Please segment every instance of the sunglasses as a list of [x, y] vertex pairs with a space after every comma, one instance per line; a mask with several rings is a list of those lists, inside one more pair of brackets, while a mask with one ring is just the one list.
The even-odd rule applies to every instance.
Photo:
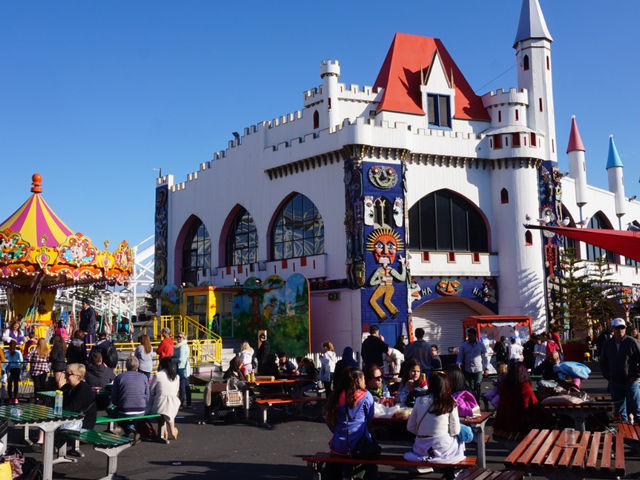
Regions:
[[381, 376], [376, 376], [372, 378], [377, 381], [379, 380], [381, 381], [383, 377]]

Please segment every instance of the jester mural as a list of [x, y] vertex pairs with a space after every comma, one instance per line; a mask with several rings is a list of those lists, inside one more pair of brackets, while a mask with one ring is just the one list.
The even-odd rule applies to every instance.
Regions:
[[387, 313], [382, 309], [378, 303], [379, 298], [383, 295], [383, 304], [394, 319], [398, 317], [398, 309], [392, 302], [392, 297], [395, 291], [394, 286], [394, 281], [403, 282], [406, 280], [406, 274], [405, 259], [402, 255], [398, 255], [398, 261], [400, 265], [399, 270], [393, 268], [398, 250], [399, 248], [403, 248], [403, 243], [398, 234], [390, 228], [380, 228], [371, 232], [368, 238], [367, 249], [373, 252], [376, 261], [379, 266], [373, 273], [369, 281], [370, 285], [376, 287], [368, 302], [382, 321], [387, 320]]
[[74, 233], [51, 209], [42, 196], [42, 177], [35, 173], [32, 178], [31, 197], [0, 225], [0, 288], [6, 289], [12, 311], [26, 316], [27, 321], [45, 325], [49, 323], [57, 288], [96, 284], [121, 285], [127, 283], [133, 271], [133, 253], [126, 241], [122, 241], [113, 254], [107, 250], [109, 242], [105, 240], [105, 249], [101, 250], [92, 244], [89, 238], [80, 233]]

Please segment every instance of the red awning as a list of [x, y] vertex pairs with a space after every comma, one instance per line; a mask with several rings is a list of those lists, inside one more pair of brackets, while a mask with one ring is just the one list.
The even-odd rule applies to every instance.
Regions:
[[548, 230], [561, 235], [599, 247], [637, 261], [640, 261], [640, 232], [632, 231], [601, 229], [589, 229], [554, 226], [543, 226], [525, 225], [526, 228]]

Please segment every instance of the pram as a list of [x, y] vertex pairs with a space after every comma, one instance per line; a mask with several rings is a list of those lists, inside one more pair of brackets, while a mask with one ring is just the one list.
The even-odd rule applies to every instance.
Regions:
[[210, 380], [205, 388], [204, 397], [204, 414], [203, 419], [198, 423], [214, 423], [218, 418], [227, 421], [237, 418], [238, 414], [242, 412], [244, 405], [244, 394], [243, 390], [245, 386], [244, 382], [238, 380], [232, 377], [225, 381], [220, 381]]

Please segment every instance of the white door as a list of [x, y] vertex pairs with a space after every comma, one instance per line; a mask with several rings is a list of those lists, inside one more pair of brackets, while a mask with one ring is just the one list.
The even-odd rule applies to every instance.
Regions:
[[478, 315], [478, 312], [461, 302], [448, 302], [444, 303], [436, 302], [428, 302], [415, 309], [412, 314], [412, 323], [414, 330], [422, 327], [425, 331], [425, 340], [432, 344], [437, 344], [440, 355], [446, 355], [452, 353], [449, 348], [459, 347], [463, 341], [462, 319], [471, 315]]

